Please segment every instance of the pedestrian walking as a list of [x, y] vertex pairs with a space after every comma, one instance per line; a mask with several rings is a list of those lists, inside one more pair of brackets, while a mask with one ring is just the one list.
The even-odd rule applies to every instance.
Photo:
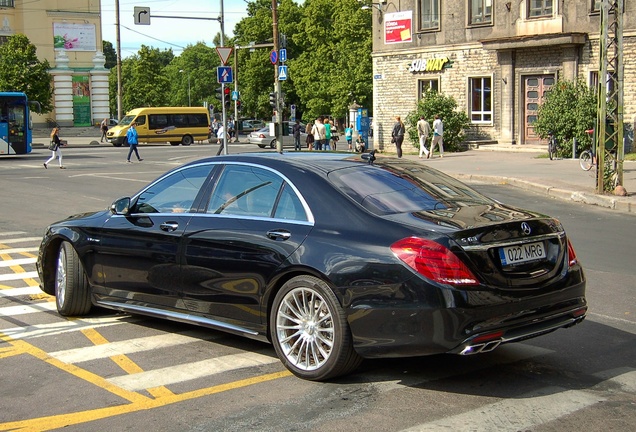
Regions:
[[400, 115], [395, 117], [396, 122], [395, 122], [393, 127], [391, 136], [393, 137], [391, 141], [395, 144], [398, 158], [402, 158], [402, 145], [404, 138], [405, 131], [405, 127], [402, 121]]
[[59, 160], [59, 165], [60, 169], [65, 169], [65, 166], [62, 165], [62, 160], [63, 158], [61, 149], [62, 143], [59, 137], [59, 127], [54, 127], [50, 135], [50, 143], [48, 148], [52, 152], [51, 156], [43, 165], [45, 169], [48, 169], [48, 164], [53, 161], [56, 157], [56, 155]]
[[440, 158], [443, 158], [444, 149], [443, 144], [443, 123], [439, 115], [436, 114], [434, 117], [433, 128], [433, 139], [431, 145], [430, 152], [430, 156], [432, 159], [435, 146], [439, 144]]
[[313, 126], [311, 122], [308, 122], [306, 126], [305, 132], [306, 134], [306, 145], [308, 150], [311, 151], [313, 150], [314, 142], [314, 137], [312, 133], [312, 130]]
[[223, 152], [224, 148], [225, 129], [223, 124], [221, 122], [217, 130], [217, 144], [219, 144], [219, 148], [216, 155], [218, 156]]
[[132, 122], [127, 132], [126, 137], [129, 147], [129, 151], [127, 157], [127, 163], [132, 163], [130, 159], [131, 159], [132, 153], [134, 152], [139, 162], [143, 161], [139, 154], [137, 147], [138, 147], [138, 133], [136, 129], [136, 122]]
[[339, 141], [338, 127], [337, 124], [332, 121], [331, 122], [331, 131], [332, 135], [331, 140], [333, 151], [337, 151], [337, 145]]
[[325, 119], [324, 122], [325, 136], [323, 149], [326, 151], [331, 151], [331, 137], [332, 139], [331, 124], [329, 120], [330, 119]]
[[325, 130], [325, 126], [323, 123], [323, 117], [318, 117], [315, 121], [311, 132], [314, 138], [314, 150], [323, 150], [323, 146], [326, 132]]
[[350, 153], [352, 150], [352, 146], [353, 128], [353, 124], [350, 124], [349, 127], [345, 128], [345, 137], [348, 145], [348, 149]]
[[302, 128], [299, 120], [296, 120], [295, 123], [292, 128], [292, 134], [293, 134], [295, 150], [297, 151], [301, 151], [301, 145], [300, 141], [301, 135], [301, 130]]
[[101, 128], [102, 135], [100, 139], [100, 142], [103, 142], [106, 138], [107, 140], [106, 135], [108, 131], [108, 119], [106, 118], [104, 118], [100, 125], [100, 130]]
[[422, 115], [419, 120], [417, 124], [417, 129], [419, 141], [420, 149], [419, 154], [419, 158], [422, 158], [423, 153], [426, 154], [426, 158], [429, 159], [430, 153], [426, 147], [426, 142], [429, 136], [431, 129], [429, 122], [426, 120], [424, 115]]

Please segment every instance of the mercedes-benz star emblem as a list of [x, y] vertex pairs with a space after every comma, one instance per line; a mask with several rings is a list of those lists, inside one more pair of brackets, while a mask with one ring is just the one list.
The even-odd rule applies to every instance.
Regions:
[[521, 228], [524, 235], [530, 235], [531, 233], [531, 229], [528, 223], [526, 222], [524, 222], [521, 224]]

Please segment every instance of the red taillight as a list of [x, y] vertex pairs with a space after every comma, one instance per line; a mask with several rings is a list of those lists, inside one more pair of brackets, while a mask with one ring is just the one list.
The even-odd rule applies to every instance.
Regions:
[[571, 267], [575, 265], [578, 261], [573, 247], [569, 239], [567, 240], [568, 252], [568, 263], [569, 267]]
[[263, 134], [259, 134], [259, 138], [263, 139], [264, 137], [265, 139], [265, 135]]
[[477, 279], [464, 263], [452, 252], [444, 246], [436, 242], [415, 237], [410, 237], [398, 241], [390, 247], [397, 257], [420, 274], [429, 279], [440, 283], [461, 286], [476, 285], [480, 284]]

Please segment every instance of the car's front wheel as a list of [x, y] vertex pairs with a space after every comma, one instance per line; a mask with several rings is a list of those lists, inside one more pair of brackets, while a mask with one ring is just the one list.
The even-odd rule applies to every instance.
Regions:
[[56, 265], [55, 288], [55, 293], [57, 309], [60, 315], [65, 316], [78, 316], [85, 315], [90, 311], [92, 304], [91, 304], [89, 284], [82, 264], [77, 253], [69, 242], [64, 241], [60, 246]]
[[276, 295], [270, 318], [270, 326], [271, 338], [278, 356], [286, 367], [298, 377], [310, 380], [325, 380], [349, 373], [358, 367], [363, 359], [354, 351], [351, 333], [343, 310], [334, 294], [324, 281], [312, 276], [298, 276], [287, 282]]

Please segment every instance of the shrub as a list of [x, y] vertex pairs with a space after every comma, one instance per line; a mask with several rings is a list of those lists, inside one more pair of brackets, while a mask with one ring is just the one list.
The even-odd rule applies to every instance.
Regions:
[[417, 132], [417, 122], [422, 114], [432, 126], [435, 114], [438, 114], [443, 122], [443, 138], [445, 151], [456, 151], [460, 150], [460, 145], [464, 140], [466, 131], [470, 124], [467, 114], [463, 111], [456, 111], [457, 104], [453, 97], [444, 95], [433, 90], [428, 89], [421, 99], [418, 103], [416, 110], [408, 114], [405, 123], [407, 127], [407, 135], [415, 147], [419, 149], [419, 140]]

